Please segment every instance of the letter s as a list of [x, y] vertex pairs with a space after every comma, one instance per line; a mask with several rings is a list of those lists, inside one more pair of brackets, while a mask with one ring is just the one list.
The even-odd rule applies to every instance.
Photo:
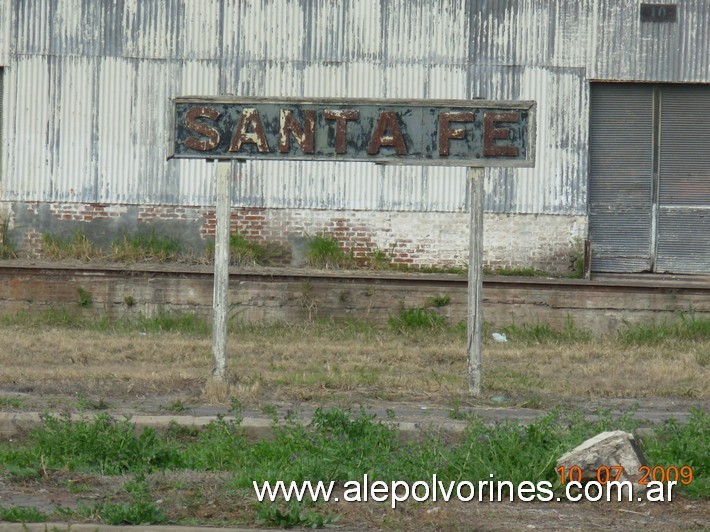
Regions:
[[218, 130], [203, 122], [197, 120], [197, 118], [208, 118], [213, 121], [216, 121], [220, 115], [215, 109], [204, 107], [193, 107], [187, 113], [185, 119], [185, 125], [187, 129], [206, 138], [201, 140], [194, 137], [187, 138], [184, 143], [187, 148], [200, 151], [207, 151], [215, 149], [220, 144], [220, 134]]

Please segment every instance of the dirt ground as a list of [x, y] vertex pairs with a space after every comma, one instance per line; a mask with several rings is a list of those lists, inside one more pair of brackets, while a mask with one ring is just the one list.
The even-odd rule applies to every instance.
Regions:
[[[204, 384], [210, 363], [208, 338], [171, 334], [119, 334], [13, 325], [0, 327], [0, 412], [37, 411], [194, 416], [214, 415], [229, 411], [229, 395], [240, 399], [246, 417], [267, 418], [263, 408], [268, 405], [282, 416], [290, 410], [305, 418], [318, 406], [362, 407], [385, 418], [393, 412], [397, 421], [456, 425], [464, 414], [476, 414], [492, 421], [506, 419], [530, 420], [552, 408], [581, 409], [591, 415], [600, 407], [621, 413], [633, 408], [642, 425], [650, 426], [669, 417], [684, 419], [694, 407], [709, 410], [708, 368], [701, 355], [710, 343], [665, 347], [652, 351], [634, 348], [620, 357], [614, 345], [487, 346], [485, 394], [476, 400], [466, 394], [461, 341], [437, 337], [397, 338], [389, 336], [334, 338], [308, 330], [276, 331], [265, 337], [259, 332], [231, 340], [231, 365], [234, 377], [225, 397], [210, 395]], [[670, 503], [573, 503], [569, 502], [457, 503], [406, 503], [393, 510], [384, 503], [330, 503], [317, 509], [340, 516], [334, 525], [343, 530], [596, 530], [710, 530], [710, 500], [677, 497]], [[152, 494], [171, 521], [187, 524], [254, 527], [255, 494], [234, 491], [228, 473], [165, 472], [148, 476]], [[46, 512], [105, 500], [128, 501], [122, 478], [50, 470], [38, 479], [14, 480], [0, 470], [0, 507], [31, 506]]]
[[[555, 530], [707, 530], [710, 526], [710, 500], [677, 496], [671, 503], [627, 502], [620, 503], [522, 502], [488, 503], [435, 502], [401, 504], [394, 510], [385, 503], [321, 503], [317, 508], [320, 513], [339, 516], [333, 525], [342, 530]], [[160, 472], [148, 477], [152, 496], [171, 521], [179, 523], [229, 527], [238, 523], [242, 528], [261, 528], [254, 521], [255, 497], [253, 493], [237, 492], [229, 485], [229, 473]], [[74, 508], [106, 500], [127, 502], [129, 497], [121, 485], [132, 477], [121, 478], [54, 470], [39, 478], [15, 481], [0, 473], [0, 507], [29, 506], [50, 514], [57, 506]], [[102, 399], [111, 406], [107, 411], [116, 415], [136, 414], [171, 415], [210, 415], [227, 412], [228, 406], [207, 404], [196, 395], [180, 394], [129, 397], [125, 393], [113, 396], [101, 395]], [[415, 421], [425, 426], [429, 423], [455, 424], [449, 407], [431, 402], [396, 402], [370, 401], [365, 408], [384, 417], [388, 409], [394, 410], [397, 420]], [[642, 413], [647, 418], [680, 417], [693, 406], [708, 407], [703, 402], [666, 399], [645, 400]], [[526, 420], [542, 414], [544, 410], [481, 405], [470, 405], [463, 408], [493, 420], [512, 418]], [[62, 405], [58, 410], [76, 411], [77, 396], [50, 394], [27, 399], [19, 410], [34, 410], [50, 404]], [[307, 418], [313, 405], [277, 404], [279, 415], [294, 408]], [[619, 411], [624, 411], [630, 402], [618, 399], [612, 406]], [[254, 408], [248, 408], [244, 416], [265, 417]], [[91, 518], [80, 519], [73, 515], [70, 522], [99, 523]], [[0, 397], [28, 397], [32, 394], [6, 393]], [[82, 405], [89, 406], [97, 398], [81, 397]], [[179, 405], [186, 410], [179, 413], [171, 412], [171, 405]], [[587, 403], [586, 410], [592, 411], [594, 406]]]
[[[513, 502], [497, 503], [482, 502], [412, 503], [400, 504], [394, 511], [385, 503], [335, 503], [319, 506], [320, 512], [340, 515], [334, 524], [341, 530], [526, 530], [534, 529], [555, 530], [706, 530], [710, 525], [710, 501], [679, 497], [670, 503]], [[229, 475], [207, 473], [179, 472], [154, 474], [149, 479], [154, 497], [170, 519], [181, 520], [182, 524], [206, 524], [225, 527], [227, 523], [242, 522], [240, 526], [260, 528], [244, 519], [254, 504], [246, 495], [232, 492], [227, 485]], [[121, 492], [122, 478], [54, 471], [46, 478], [21, 482], [0, 481], [0, 507], [31, 506], [50, 513], [56, 506], [75, 507], [79, 504], [87, 505], [108, 498], [115, 501], [126, 497]], [[72, 522], [95, 522], [90, 519], [81, 520]], [[185, 515], [191, 515], [191, 520], [184, 520]]]

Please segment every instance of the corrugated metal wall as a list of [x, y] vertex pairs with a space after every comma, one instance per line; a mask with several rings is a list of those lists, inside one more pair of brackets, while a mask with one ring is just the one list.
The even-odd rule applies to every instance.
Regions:
[[[190, 204], [204, 205], [213, 203], [214, 168], [201, 161], [166, 161], [169, 98], [180, 95], [307, 96], [333, 97], [534, 99], [538, 102], [538, 160], [535, 169], [491, 169], [486, 182], [486, 209], [497, 212], [586, 214], [589, 79], [680, 81], [709, 81], [710, 65], [705, 55], [710, 45], [710, 8], [706, 0], [679, 0], [679, 21], [675, 24], [639, 24], [637, 0], [466, 0], [279, 0], [32, 0], [0, 0], [0, 28], [10, 28], [0, 39], [0, 57], [6, 66], [4, 145], [2, 195], [7, 200]], [[253, 206], [456, 211], [467, 209], [464, 169], [379, 167], [354, 163], [249, 163], [243, 164], [234, 204]]]

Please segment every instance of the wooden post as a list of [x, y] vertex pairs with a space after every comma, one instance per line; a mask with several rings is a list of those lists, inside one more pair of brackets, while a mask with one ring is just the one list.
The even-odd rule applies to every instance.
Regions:
[[229, 304], [228, 297], [230, 249], [229, 251], [231, 199], [233, 162], [229, 161], [219, 161], [216, 166], [216, 222], [214, 270], [213, 313], [213, 355], [212, 380], [222, 382], [226, 380], [227, 374], [226, 352], [227, 342], [227, 329]]
[[468, 381], [469, 393], [478, 397], [481, 393], [481, 371], [482, 327], [483, 322], [482, 309], [482, 277], [483, 221], [484, 167], [469, 167], [468, 172], [470, 195], [470, 236], [468, 291]]

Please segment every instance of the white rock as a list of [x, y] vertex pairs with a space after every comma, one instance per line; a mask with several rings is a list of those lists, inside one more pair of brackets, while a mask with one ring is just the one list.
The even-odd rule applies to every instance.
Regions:
[[[640, 470], [641, 466], [646, 465], [645, 459], [633, 435], [623, 431], [610, 431], [601, 433], [586, 441], [560, 458], [557, 462], [556, 468], [563, 467], [568, 473], [573, 466], [578, 466], [582, 471], [582, 482], [589, 481], [606, 480], [606, 467], [611, 475], [609, 480], [630, 481], [634, 484], [634, 491], [642, 490], [646, 487], [638, 484], [644, 473]], [[616, 475], [618, 465], [624, 468], [617, 480]]]

